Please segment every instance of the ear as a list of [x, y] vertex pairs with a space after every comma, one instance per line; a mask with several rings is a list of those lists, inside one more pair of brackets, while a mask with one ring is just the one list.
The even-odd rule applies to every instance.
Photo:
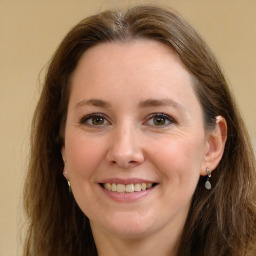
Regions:
[[61, 152], [62, 158], [64, 164], [65, 166], [66, 160], [65, 147], [66, 146], [62, 146]]
[[204, 160], [204, 165], [201, 170], [201, 175], [203, 176], [207, 175], [206, 170], [206, 168], [208, 168], [212, 171], [216, 168], [221, 160], [225, 147], [225, 145], [227, 137], [227, 124], [225, 118], [221, 116], [217, 116], [216, 121], [216, 125], [214, 129], [209, 131], [207, 137], [207, 145]]
[[66, 169], [66, 159], [65, 148], [63, 145], [61, 152], [64, 165], [63, 174], [66, 179], [69, 180], [69, 174], [67, 170]]

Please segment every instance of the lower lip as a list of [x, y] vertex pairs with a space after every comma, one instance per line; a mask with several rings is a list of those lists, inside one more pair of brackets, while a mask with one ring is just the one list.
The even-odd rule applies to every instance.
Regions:
[[123, 193], [113, 192], [108, 190], [104, 188], [100, 185], [99, 185], [102, 191], [109, 197], [114, 200], [118, 202], [131, 202], [136, 201], [144, 197], [145, 197], [151, 193], [157, 186], [157, 185], [149, 189], [147, 189], [143, 191], [136, 192], [130, 193]]

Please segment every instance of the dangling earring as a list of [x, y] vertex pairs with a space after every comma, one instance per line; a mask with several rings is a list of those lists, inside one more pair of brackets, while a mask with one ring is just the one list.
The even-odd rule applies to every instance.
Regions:
[[[69, 180], [67, 180], [68, 185], [69, 189], [69, 192], [71, 192], [71, 184]], [[67, 175], [69, 173], [66, 171], [63, 172]]]
[[208, 177], [207, 176], [207, 181], [205, 183], [205, 188], [209, 190], [211, 189], [211, 184], [209, 180], [211, 176], [211, 170], [208, 168], [206, 168], [206, 172]]
[[68, 185], [69, 189], [70, 194], [71, 192], [71, 184], [69, 180], [67, 180]]

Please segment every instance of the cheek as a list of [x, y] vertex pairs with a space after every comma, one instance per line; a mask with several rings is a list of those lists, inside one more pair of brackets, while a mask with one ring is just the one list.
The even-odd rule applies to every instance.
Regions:
[[159, 140], [154, 146], [154, 150], [151, 155], [154, 156], [154, 162], [157, 167], [167, 179], [178, 184], [187, 183], [193, 183], [197, 182], [200, 174], [201, 167], [204, 157], [204, 141], [202, 137], [196, 136], [182, 137], [176, 136], [178, 137], [173, 137], [168, 140], [163, 141]]
[[70, 179], [75, 178], [82, 180], [87, 179], [93, 174], [102, 160], [104, 156], [104, 150], [102, 146], [105, 143], [96, 143], [91, 139], [81, 135], [82, 134], [67, 134], [66, 139], [65, 147], [66, 157], [68, 169], [70, 173]]
[[70, 179], [72, 192], [77, 203], [86, 216], [93, 216], [92, 212], [100, 212], [100, 209], [98, 209], [98, 204], [95, 204], [94, 198], [93, 187], [95, 186], [95, 182], [94, 178], [97, 171], [98, 167], [102, 162], [103, 156], [104, 158], [103, 148], [101, 143], [97, 143], [90, 138], [86, 137], [81, 134], [71, 134], [73, 135], [67, 133], [66, 138], [65, 144], [66, 160], [67, 169], [70, 175]]

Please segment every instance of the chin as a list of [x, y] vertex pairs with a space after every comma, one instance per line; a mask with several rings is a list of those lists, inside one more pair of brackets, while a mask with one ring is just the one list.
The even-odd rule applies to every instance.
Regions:
[[109, 219], [106, 219], [102, 220], [100, 225], [106, 230], [111, 233], [120, 237], [127, 238], [135, 238], [142, 237], [150, 233], [154, 225], [153, 226], [154, 221], [149, 218], [145, 216], [140, 216], [139, 214], [129, 213], [122, 213], [117, 213], [112, 215], [114, 216]]
[[128, 225], [124, 225], [118, 226], [114, 225], [112, 226], [110, 231], [116, 235], [123, 238], [130, 238], [130, 239], [134, 238], [138, 238], [143, 237], [149, 234], [150, 234], [150, 228], [139, 224], [140, 225], [138, 225], [134, 223], [129, 223]]

